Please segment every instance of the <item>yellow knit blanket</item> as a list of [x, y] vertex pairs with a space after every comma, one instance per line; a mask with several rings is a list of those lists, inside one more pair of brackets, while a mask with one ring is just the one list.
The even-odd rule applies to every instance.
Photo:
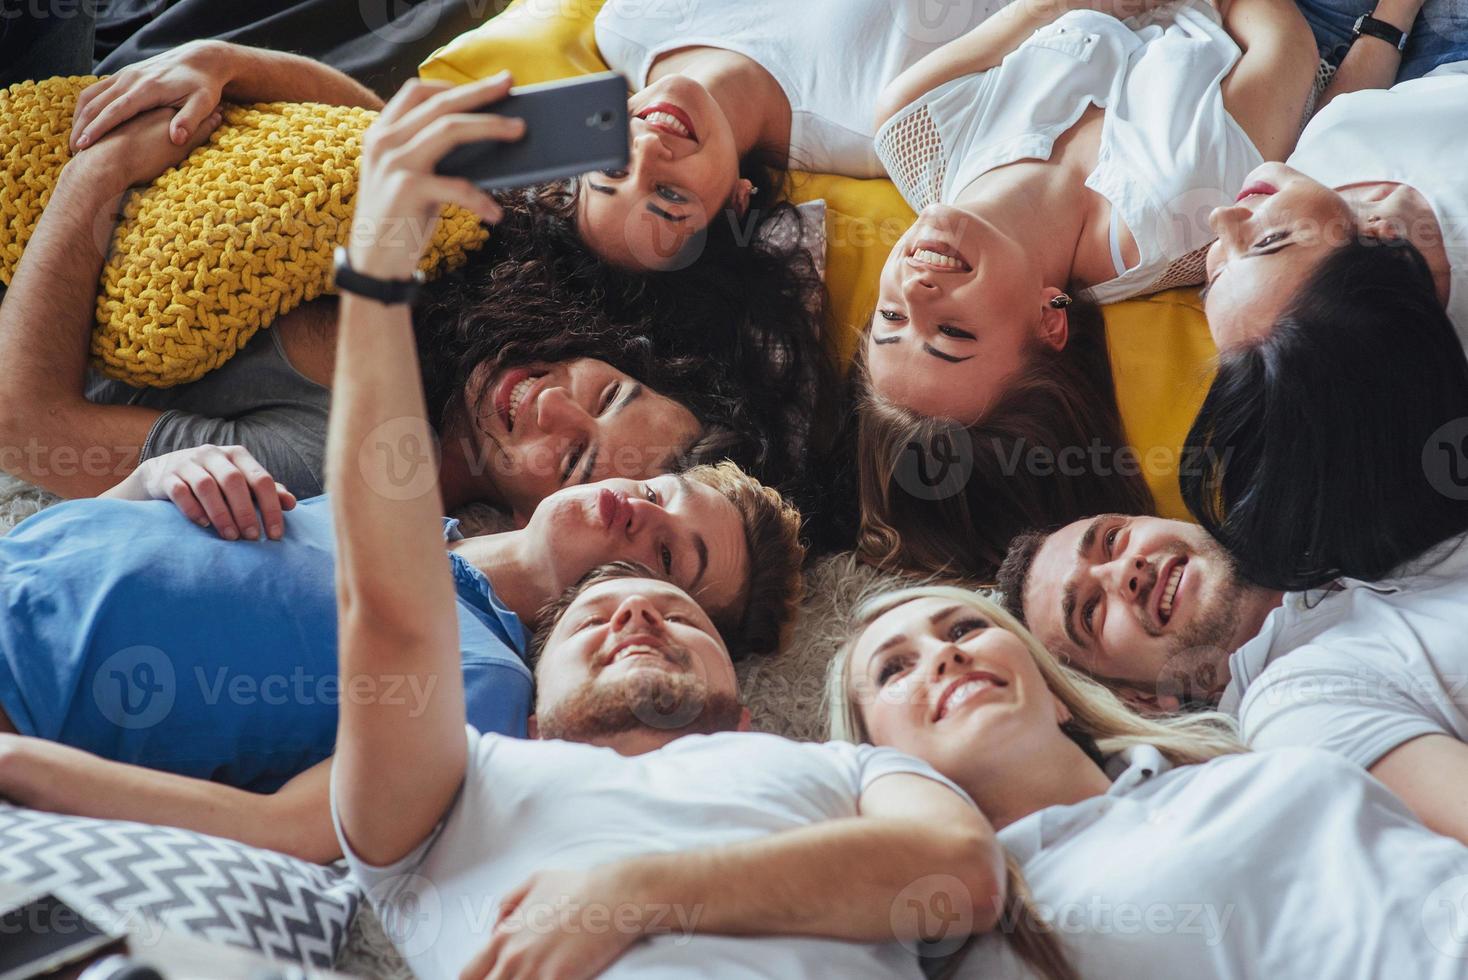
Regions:
[[[261, 328], [296, 306], [330, 291], [333, 250], [348, 239], [362, 133], [377, 115], [374, 111], [312, 104], [272, 103], [225, 107], [222, 124], [209, 141], [149, 186], [130, 192], [101, 277], [91, 349], [94, 364], [106, 374], [139, 386], [166, 387], [195, 380], [226, 362]], [[0, 89], [0, 281], [8, 284], [70, 153], [67, 144], [77, 94], [95, 78], [57, 78]], [[487, 231], [471, 212], [449, 206], [423, 263], [424, 270], [455, 265], [486, 240]]]

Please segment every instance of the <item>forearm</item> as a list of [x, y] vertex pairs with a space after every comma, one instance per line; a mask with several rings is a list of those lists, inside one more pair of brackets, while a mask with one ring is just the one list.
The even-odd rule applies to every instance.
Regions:
[[[1338, 96], [1360, 90], [1388, 88], [1394, 83], [1401, 64], [1401, 53], [1391, 44], [1378, 38], [1363, 35], [1353, 43], [1319, 99], [1317, 111]], [[1422, 0], [1380, 0], [1371, 16], [1403, 31], [1410, 31], [1422, 6]]]
[[326, 762], [303, 774], [272, 795], [255, 794], [216, 783], [107, 760], [73, 748], [20, 736], [0, 736], [0, 796], [32, 809], [104, 819], [126, 820], [183, 828], [324, 863], [341, 856], [330, 819]]
[[85, 400], [84, 391], [98, 283], [116, 214], [126, 187], [98, 167], [76, 160], [64, 167], [49, 202], [19, 264], [0, 312], [0, 345], [8, 352], [0, 363], [0, 467], [63, 496], [90, 496], [111, 487], [136, 465], [141, 446], [158, 412], [130, 406], [95, 406]]
[[992, 837], [930, 826], [915, 834], [912, 823], [891, 819], [859, 817], [824, 823], [714, 850], [653, 855], [630, 860], [625, 867], [630, 894], [651, 897], [644, 907], [672, 910], [654, 929], [728, 935], [803, 935], [866, 942], [938, 938], [933, 932], [961, 920], [973, 933], [991, 929], [1003, 904], [1003, 862]]
[[1370, 773], [1398, 795], [1424, 824], [1436, 832], [1468, 844], [1468, 745], [1448, 735], [1425, 735], [1412, 740], [1394, 749], [1370, 768]]
[[316, 60], [288, 53], [220, 42], [208, 42], [216, 46], [210, 55], [228, 59], [230, 80], [225, 85], [224, 98], [238, 104], [281, 101], [307, 102], [381, 109], [383, 102], [376, 94], [347, 75]]
[[876, 125], [880, 126], [906, 106], [928, 92], [956, 78], [988, 70], [998, 65], [1037, 30], [1052, 23], [1065, 13], [1089, 5], [1081, 0], [1016, 0], [965, 35], [952, 41], [918, 61], [886, 86], [878, 101]]

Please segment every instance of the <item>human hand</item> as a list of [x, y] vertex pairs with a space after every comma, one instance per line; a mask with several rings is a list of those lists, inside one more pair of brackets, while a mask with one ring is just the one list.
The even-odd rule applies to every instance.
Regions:
[[183, 146], [220, 103], [225, 85], [231, 80], [233, 69], [227, 42], [193, 41], [126, 68], [85, 88], [77, 101], [69, 145], [74, 153], [97, 143], [108, 132], [149, 110], [164, 107], [171, 108], [167, 137], [176, 146]]
[[648, 918], [643, 900], [620, 869], [628, 865], [615, 863], [588, 870], [553, 870], [537, 872], [504, 898], [489, 944], [461, 971], [460, 980], [588, 980], [600, 974], [646, 933]]
[[470, 111], [505, 97], [512, 83], [507, 72], [491, 78], [456, 87], [411, 79], [388, 103], [364, 135], [359, 180], [349, 248], [350, 262], [356, 271], [379, 278], [405, 279], [411, 276], [433, 235], [443, 204], [456, 204], [476, 213], [486, 222], [498, 222], [503, 211], [493, 197], [466, 179], [438, 176], [433, 169], [450, 149], [462, 143], [484, 140], [516, 141], [525, 133], [523, 120]]
[[63, 172], [74, 169], [77, 174], [85, 173], [89, 180], [109, 187], [114, 192], [120, 192], [130, 187], [149, 183], [170, 168], [179, 164], [196, 148], [207, 140], [220, 125], [221, 117], [217, 111], [209, 115], [194, 129], [191, 137], [183, 145], [173, 144], [168, 135], [172, 109], [153, 109], [120, 125], [87, 152], [73, 157]]
[[213, 526], [221, 537], [230, 540], [259, 538], [260, 528], [257, 506], [269, 539], [280, 539], [284, 532], [283, 512], [296, 506], [296, 497], [281, 484], [277, 483], [244, 447], [205, 445], [171, 452], [145, 461], [110, 495], [127, 499], [170, 499], [186, 517], [203, 527]]

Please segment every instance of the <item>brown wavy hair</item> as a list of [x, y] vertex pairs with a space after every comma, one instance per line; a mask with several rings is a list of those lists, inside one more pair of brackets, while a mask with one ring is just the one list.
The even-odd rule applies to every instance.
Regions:
[[889, 401], [874, 391], [865, 367], [865, 343], [856, 363], [860, 376], [857, 446], [860, 521], [858, 552], [862, 559], [879, 567], [992, 581], [1012, 537], [1031, 528], [1061, 524], [1100, 513], [1153, 514], [1156, 508], [1135, 453], [1127, 443], [1116, 397], [1100, 306], [1077, 299], [1069, 309], [1070, 340], [1061, 352], [1035, 342], [1026, 363], [988, 412], [971, 424], [924, 416]]

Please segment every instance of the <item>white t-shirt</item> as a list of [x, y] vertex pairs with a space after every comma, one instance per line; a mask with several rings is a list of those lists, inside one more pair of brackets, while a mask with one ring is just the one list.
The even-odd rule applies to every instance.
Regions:
[[1451, 271], [1447, 314], [1468, 346], [1468, 62], [1443, 66], [1421, 78], [1402, 82], [1389, 89], [1352, 92], [1333, 100], [1309, 122], [1287, 164], [1331, 188], [1380, 181], [1398, 182], [1412, 187], [1427, 199], [1440, 225]]
[[[1468, 847], [1427, 830], [1382, 784], [1329, 753], [1301, 748], [1227, 756], [1204, 764], [1172, 768], [1152, 746], [1141, 746], [1111, 761], [1125, 766], [1107, 794], [1072, 805], [1045, 808], [1001, 830], [998, 838], [1021, 863], [1039, 914], [1052, 923], [1079, 976], [1145, 980], [1328, 977], [1337, 980], [1462, 978], [1468, 971], [1468, 933], [1461, 918], [1468, 893]], [[978, 938], [957, 975], [968, 980], [1031, 976], [996, 934]]]
[[759, 64], [779, 82], [792, 108], [790, 157], [792, 168], [864, 178], [885, 176], [871, 144], [877, 99], [887, 84], [922, 57], [971, 30], [1010, 0], [797, 0], [608, 0], [595, 19], [595, 39], [603, 59], [611, 68], [626, 75], [636, 90], [644, 86], [653, 61], [669, 51], [695, 45], [736, 51]]
[[1239, 716], [1243, 736], [1253, 747], [1314, 746], [1338, 753], [1368, 769], [1394, 748], [1420, 735], [1439, 733], [1468, 741], [1468, 537], [1464, 537], [1440, 546], [1419, 563], [1417, 570], [1374, 583], [1342, 578], [1337, 589], [1287, 594], [1283, 604], [1269, 615], [1260, 633], [1232, 655], [1229, 664], [1232, 677], [1219, 706]]
[[[972, 182], [992, 170], [1024, 159], [1048, 160], [1054, 144], [1093, 104], [1106, 109], [1097, 164], [1086, 183], [1113, 207], [1112, 246], [1117, 276], [1086, 291], [1095, 302], [1112, 302], [1200, 279], [1201, 263], [1189, 258], [1216, 238], [1206, 219], [1214, 207], [1231, 202], [1262, 156], [1224, 107], [1221, 84], [1241, 53], [1222, 26], [1217, 13], [1206, 0], [1187, 0], [1126, 23], [1095, 11], [1073, 11], [1036, 32], [994, 69], [955, 79], [929, 92], [888, 121], [876, 136], [878, 153], [908, 204], [917, 211], [935, 202], [953, 204]], [[1118, 222], [1131, 232], [1141, 256], [1129, 270], [1121, 259]], [[1172, 267], [1188, 258], [1188, 272]]]
[[[366, 865], [342, 845], [350, 865], [415, 974], [422, 977], [453, 977], [489, 941], [498, 899], [538, 870], [587, 868], [623, 858], [724, 845], [856, 814], [860, 794], [880, 776], [914, 772], [963, 793], [925, 764], [893, 750], [841, 743], [811, 744], [753, 732], [686, 736], [657, 751], [629, 758], [608, 749], [561, 741], [520, 740], [470, 730], [467, 773], [459, 795], [436, 834], [404, 859], [385, 869]], [[636, 944], [602, 976], [634, 978], [790, 978], [824, 976], [879, 979], [921, 976], [916, 956], [896, 944], [861, 944], [809, 938], [743, 938], [671, 935]], [[574, 921], [600, 927], [590, 912]], [[687, 922], [698, 910], [671, 910]]]

